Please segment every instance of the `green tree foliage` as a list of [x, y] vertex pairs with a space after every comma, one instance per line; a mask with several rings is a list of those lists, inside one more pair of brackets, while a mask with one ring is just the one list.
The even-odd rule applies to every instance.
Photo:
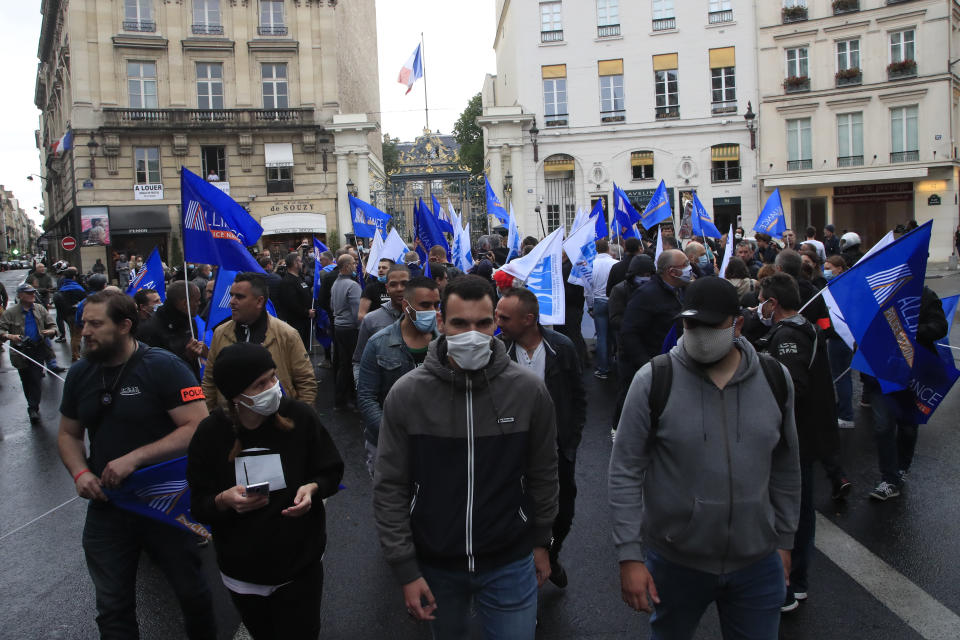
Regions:
[[385, 134], [383, 141], [382, 148], [384, 169], [388, 176], [399, 168], [399, 160], [398, 139], [391, 138], [389, 134]]
[[481, 127], [476, 123], [476, 119], [482, 115], [481, 94], [478, 93], [470, 99], [466, 108], [461, 114], [454, 126], [453, 132], [456, 140], [460, 144], [459, 156], [462, 165], [469, 167], [471, 175], [482, 175], [484, 170], [483, 135]]

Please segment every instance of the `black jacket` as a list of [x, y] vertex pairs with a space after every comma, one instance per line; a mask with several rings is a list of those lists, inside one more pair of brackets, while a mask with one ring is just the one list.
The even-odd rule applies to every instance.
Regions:
[[631, 367], [637, 370], [655, 356], [661, 353], [664, 341], [671, 329], [676, 325], [678, 334], [682, 331], [680, 322], [675, 319], [681, 310], [681, 294], [679, 289], [673, 289], [663, 281], [659, 275], [654, 275], [651, 280], [635, 291], [627, 305], [620, 334], [622, 356]]
[[606, 295], [609, 298], [614, 287], [625, 279], [631, 261], [636, 254], [625, 254], [622, 259], [617, 262], [611, 269], [609, 273], [606, 288]]
[[[139, 326], [137, 330], [137, 338], [151, 347], [161, 348], [171, 352], [185, 362], [196, 377], [198, 381], [201, 379], [199, 359], [187, 353], [186, 346], [197, 334], [196, 322], [190, 318], [190, 325], [186, 316], [169, 305], [165, 304], [159, 308], [149, 320]], [[193, 333], [191, 333], [191, 323], [193, 328]]]
[[826, 339], [819, 330], [802, 316], [798, 315], [779, 321], [756, 345], [758, 351], [765, 351], [788, 369], [794, 386], [795, 399], [794, 406], [801, 461], [810, 462], [818, 458], [829, 460], [831, 454], [839, 450], [839, 439], [834, 389], [830, 367], [826, 352]]
[[268, 289], [268, 297], [276, 304], [281, 295], [280, 290], [282, 279], [280, 275], [272, 271], [264, 274], [264, 277], [267, 283]]
[[839, 238], [835, 235], [828, 238], [825, 237], [823, 242], [826, 256], [828, 257], [840, 254], [840, 247]]
[[921, 304], [918, 318], [917, 335], [917, 342], [932, 352], [936, 352], [936, 342], [947, 335], [948, 323], [940, 300], [936, 293], [924, 285], [921, 296]]
[[580, 285], [569, 283], [568, 279], [572, 270], [572, 264], [569, 259], [562, 262], [562, 272], [565, 297], [565, 308], [579, 310], [581, 317], [584, 308], [585, 298], [584, 287]]
[[[191, 512], [198, 521], [211, 526], [220, 571], [232, 578], [261, 585], [279, 585], [292, 579], [313, 562], [322, 557], [326, 541], [324, 499], [336, 493], [345, 468], [338, 450], [313, 409], [302, 402], [283, 398], [278, 413], [293, 421], [293, 429], [285, 431], [275, 428], [272, 415], [256, 430], [236, 429], [222, 408], [218, 408], [199, 425], [188, 449], [187, 480], [191, 490]], [[263, 448], [280, 456], [286, 485], [284, 489], [271, 490], [269, 505], [260, 509], [242, 514], [217, 508], [215, 498], [217, 494], [238, 484], [233, 460], [228, 458], [238, 436], [242, 448]], [[312, 499], [311, 509], [301, 517], [282, 516], [280, 511], [292, 505], [299, 487], [315, 481], [319, 489]]]
[[841, 253], [841, 257], [843, 257], [847, 264], [847, 268], [851, 268], [864, 256], [864, 252], [861, 250], [859, 244], [846, 249]]
[[[574, 461], [582, 435], [586, 417], [586, 396], [583, 382], [581, 365], [575, 348], [570, 338], [541, 326], [540, 329], [546, 354], [545, 369], [545, 383], [554, 405], [557, 423], [557, 436], [559, 451], [567, 460]], [[517, 346], [515, 342], [504, 340], [510, 360], [517, 362]]]
[[299, 276], [288, 272], [282, 278], [278, 287], [277, 298], [273, 301], [279, 318], [299, 330], [309, 326], [309, 313], [312, 303], [312, 288]]

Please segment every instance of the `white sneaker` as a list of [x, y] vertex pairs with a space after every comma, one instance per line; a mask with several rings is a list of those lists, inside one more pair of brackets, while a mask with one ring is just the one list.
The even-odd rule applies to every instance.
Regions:
[[897, 486], [883, 481], [881, 481], [869, 494], [871, 498], [883, 501], [900, 495], [900, 491]]
[[843, 429], [855, 429], [855, 422], [851, 420], [838, 419], [838, 428]]
[[611, 428], [610, 435], [610, 437], [611, 441], [615, 441], [617, 431], [616, 430], [616, 429]]

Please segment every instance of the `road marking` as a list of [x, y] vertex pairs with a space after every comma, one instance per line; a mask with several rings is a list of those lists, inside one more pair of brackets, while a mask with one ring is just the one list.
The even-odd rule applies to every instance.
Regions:
[[820, 551], [915, 631], [927, 640], [956, 640], [960, 635], [960, 617], [893, 568], [821, 514], [817, 513], [815, 545]]
[[46, 516], [54, 512], [78, 499], [79, 495], [74, 497], [59, 505], [36, 517], [22, 525], [5, 534], [0, 537], [0, 541], [1, 541], [34, 523]]

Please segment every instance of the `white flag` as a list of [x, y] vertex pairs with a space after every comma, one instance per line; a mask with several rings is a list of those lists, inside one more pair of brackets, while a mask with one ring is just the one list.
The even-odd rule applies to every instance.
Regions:
[[[565, 304], [564, 285], [562, 275], [562, 260], [564, 228], [561, 226], [543, 240], [526, 256], [515, 260], [504, 266], [502, 270], [525, 282], [527, 288], [535, 294], [539, 302], [540, 314], [540, 323], [548, 325], [560, 325], [565, 323]], [[520, 269], [510, 269], [516, 265]]]
[[723, 258], [719, 273], [720, 277], [725, 278], [725, 273], [731, 257], [733, 256], [734, 248], [734, 231], [731, 223], [729, 230]]
[[365, 270], [365, 272], [374, 276], [378, 276], [378, 264], [381, 258], [382, 251], [384, 244], [380, 229], [376, 229], [369, 254]]

